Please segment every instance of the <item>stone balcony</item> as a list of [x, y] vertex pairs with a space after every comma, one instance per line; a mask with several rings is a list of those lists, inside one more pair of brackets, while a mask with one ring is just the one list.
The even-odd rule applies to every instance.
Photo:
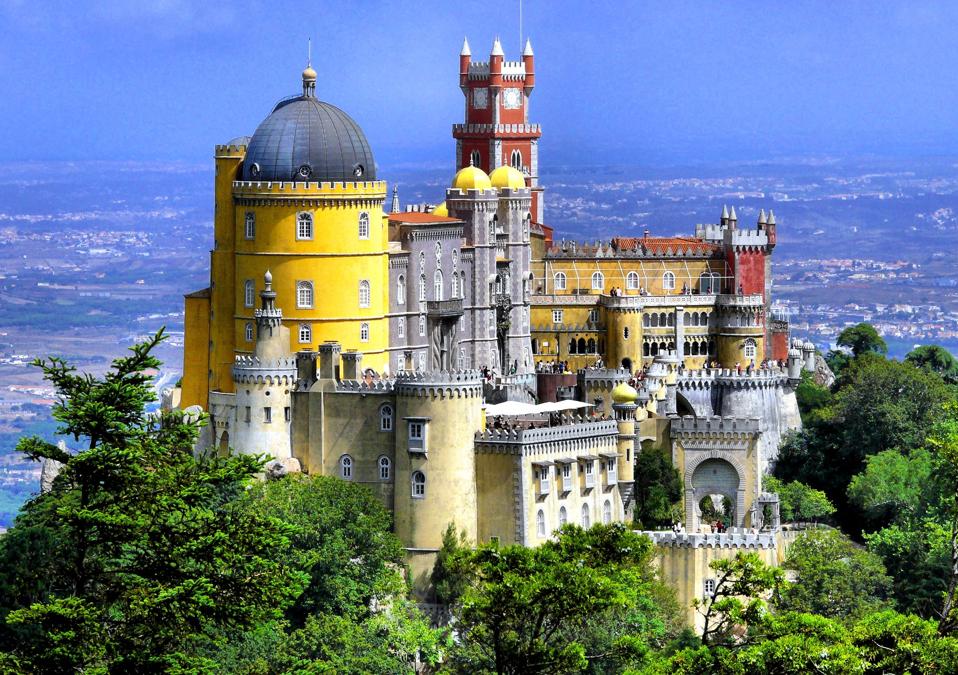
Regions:
[[426, 311], [429, 316], [433, 318], [457, 318], [463, 316], [463, 303], [462, 299], [450, 299], [446, 300], [432, 300], [426, 302]]

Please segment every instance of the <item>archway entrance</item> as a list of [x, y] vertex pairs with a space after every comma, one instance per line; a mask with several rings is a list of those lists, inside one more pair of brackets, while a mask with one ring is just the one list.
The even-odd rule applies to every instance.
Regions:
[[623, 368], [629, 371], [630, 372], [632, 372], [632, 360], [627, 357], [622, 359], [621, 363]]
[[738, 513], [740, 492], [743, 486], [737, 470], [731, 463], [723, 459], [711, 458], [703, 461], [694, 468], [690, 483], [686, 487], [687, 508], [687, 518], [690, 531], [698, 531], [701, 525], [713, 525], [720, 521], [725, 527], [734, 526], [741, 526], [742, 514]]

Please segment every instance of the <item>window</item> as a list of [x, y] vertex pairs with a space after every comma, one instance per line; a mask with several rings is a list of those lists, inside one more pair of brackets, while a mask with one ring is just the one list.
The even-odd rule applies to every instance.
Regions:
[[756, 342], [752, 339], [748, 339], [744, 341], [743, 350], [743, 355], [746, 360], [751, 360], [755, 359], [756, 355]]
[[287, 406], [288, 407], [284, 407], [284, 421], [286, 422], [290, 422], [291, 420], [291, 408]]
[[590, 488], [594, 487], [595, 482], [594, 469], [594, 461], [590, 460], [585, 462], [585, 487]]
[[713, 578], [703, 579], [703, 594], [705, 599], [710, 599], [716, 590], [716, 580]]
[[624, 339], [628, 339], [630, 336], [630, 330], [628, 326], [627, 326], [623, 328], [623, 335]]
[[605, 500], [603, 507], [603, 524], [610, 524], [612, 521], [612, 513], [611, 504], [609, 500]]
[[245, 239], [251, 240], [255, 238], [255, 214], [252, 212], [246, 212], [245, 217]]
[[426, 443], [425, 430], [426, 422], [423, 420], [409, 420], [408, 425], [408, 448], [410, 452], [426, 452]]
[[346, 480], [351, 480], [353, 476], [353, 461], [350, 455], [342, 455], [339, 462], [340, 466], [340, 477]]
[[419, 302], [426, 302], [426, 275], [421, 273], [420, 277], [419, 292]]
[[264, 423], [272, 423], [272, 407], [264, 407]]
[[313, 238], [313, 221], [312, 214], [303, 212], [297, 215], [297, 239], [302, 240], [308, 240]]
[[380, 407], [380, 431], [392, 431], [393, 427], [393, 410], [391, 406], [387, 404]]
[[245, 406], [245, 413], [244, 420], [246, 423], [250, 423], [251, 419], [251, 407], [249, 406]]
[[420, 315], [418, 322], [419, 332], [419, 336], [424, 337], [426, 333], [426, 324], [425, 315]]
[[459, 254], [458, 249], [453, 249], [451, 253], [452, 267], [454, 271], [458, 268]]
[[311, 332], [311, 324], [300, 324], [298, 334], [300, 344], [307, 344], [311, 343], [312, 339]]
[[563, 310], [552, 310], [552, 317], [553, 323], [560, 324], [563, 320]]
[[626, 277], [626, 286], [627, 290], [639, 290], [639, 277], [637, 273], [633, 271], [629, 271]]
[[700, 292], [703, 294], [716, 294], [720, 292], [720, 279], [719, 274], [712, 272], [705, 272], [700, 278]]
[[369, 239], [370, 235], [369, 220], [369, 214], [366, 212], [361, 212], [359, 216], [358, 231], [359, 239]]
[[250, 321], [245, 324], [245, 340], [252, 343], [254, 335], [253, 325]]
[[562, 467], [563, 491], [566, 492], [570, 492], [572, 488], [572, 463], [565, 463]]
[[397, 282], [397, 304], [404, 305], [406, 300], [406, 281], [404, 275], [399, 275]]
[[558, 522], [560, 528], [566, 525], [568, 520], [567, 517], [567, 511], [565, 506], [561, 506], [559, 511]]
[[306, 281], [300, 281], [296, 283], [297, 293], [297, 308], [313, 308], [313, 286], [312, 282]]
[[361, 280], [359, 286], [359, 306], [362, 308], [368, 308], [370, 305], [370, 284], [368, 280]]
[[590, 512], [588, 504], [583, 504], [581, 510], [581, 519], [582, 527], [588, 529], [590, 526]]
[[554, 290], [566, 290], [567, 284], [567, 278], [566, 274], [562, 272], [559, 272], [554, 275]]
[[424, 350], [418, 354], [417, 360], [418, 364], [418, 370], [423, 371], [425, 370], [425, 358], [426, 354]]
[[604, 275], [600, 272], [593, 272], [591, 279], [591, 286], [592, 290], [604, 290]]
[[384, 456], [380, 457], [378, 462], [379, 470], [379, 474], [380, 480], [386, 481], [390, 479], [391, 475], [391, 463], [388, 457]]
[[437, 269], [434, 274], [434, 300], [438, 301], [443, 299], [443, 276], [441, 271]]
[[480, 154], [478, 150], [473, 150], [470, 155], [470, 165], [477, 167], [481, 166], [481, 158]]
[[255, 291], [254, 282], [251, 280], [246, 280], [244, 283], [244, 303], [246, 307], [253, 307], [255, 299]]
[[537, 536], [541, 538], [546, 536], [546, 522], [544, 510], [540, 509], [537, 513], [536, 520]]
[[397, 327], [397, 335], [400, 339], [405, 337], [405, 317], [399, 317]]
[[537, 474], [539, 485], [539, 495], [547, 495], [550, 491], [550, 468], [547, 466], [543, 466], [538, 468]]
[[521, 171], [522, 169], [522, 155], [520, 151], [516, 149], [512, 151], [510, 161], [510, 165], [515, 169]]
[[424, 473], [420, 471], [416, 471], [412, 473], [411, 482], [411, 493], [413, 498], [421, 499], [425, 497], [425, 491], [426, 481]]
[[453, 271], [451, 279], [451, 298], [455, 299], [460, 297], [460, 288], [458, 274]]
[[368, 342], [369, 338], [369, 323], [364, 322], [360, 324], [360, 342]]
[[663, 290], [674, 290], [675, 288], [676, 279], [675, 274], [670, 271], [668, 271], [663, 274]]
[[598, 309], [593, 309], [589, 311], [588, 320], [589, 322], [594, 324], [598, 322]]
[[459, 370], [464, 370], [465, 366], [466, 356], [464, 348], [460, 348], [459, 353], [458, 362], [458, 366]]

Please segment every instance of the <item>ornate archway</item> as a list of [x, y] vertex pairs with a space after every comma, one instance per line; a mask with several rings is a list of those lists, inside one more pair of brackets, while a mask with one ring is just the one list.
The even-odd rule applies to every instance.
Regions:
[[730, 456], [726, 453], [710, 453], [687, 466], [685, 477], [685, 501], [686, 525], [689, 531], [698, 531], [701, 524], [701, 515], [699, 504], [706, 496], [721, 495], [731, 502], [730, 522], [736, 527], [743, 527], [745, 519], [745, 472], [737, 458]]

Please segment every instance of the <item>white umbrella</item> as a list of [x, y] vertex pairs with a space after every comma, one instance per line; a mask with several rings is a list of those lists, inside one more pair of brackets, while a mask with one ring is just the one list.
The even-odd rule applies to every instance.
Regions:
[[537, 406], [525, 403], [513, 401], [507, 401], [502, 403], [491, 405], [486, 408], [486, 416], [519, 416], [533, 414], [537, 412]]
[[535, 406], [537, 412], [543, 413], [560, 412], [569, 410], [573, 410], [590, 407], [595, 407], [591, 404], [572, 400], [566, 400], [550, 403], [545, 403]]

